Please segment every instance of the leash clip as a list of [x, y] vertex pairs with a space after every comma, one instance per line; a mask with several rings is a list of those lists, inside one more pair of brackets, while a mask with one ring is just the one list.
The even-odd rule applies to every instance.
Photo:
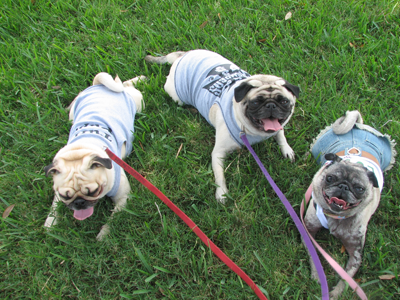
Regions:
[[240, 138], [244, 135], [246, 135], [244, 126], [242, 124], [242, 126], [241, 130], [239, 134], [239, 138]]

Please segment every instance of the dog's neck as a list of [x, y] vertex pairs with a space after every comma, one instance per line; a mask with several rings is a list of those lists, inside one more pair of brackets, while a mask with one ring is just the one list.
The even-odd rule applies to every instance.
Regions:
[[[320, 209], [325, 216], [328, 217], [339, 220], [342, 220], [353, 216], [342, 216], [333, 214], [324, 209], [320, 207], [321, 208], [318, 208], [318, 204], [314, 201], [313, 200], [313, 204], [318, 217], [318, 213], [319, 209]], [[323, 226], [325, 227], [324, 224]]]

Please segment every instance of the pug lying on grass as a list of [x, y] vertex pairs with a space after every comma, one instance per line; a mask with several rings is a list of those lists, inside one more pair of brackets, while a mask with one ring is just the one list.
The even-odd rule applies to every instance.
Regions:
[[[130, 188], [128, 180], [123, 170], [110, 159], [104, 150], [106, 146], [119, 157], [124, 158], [131, 153], [132, 148], [135, 114], [144, 108], [143, 96], [134, 86], [142, 77], [137, 77], [122, 83], [118, 76], [114, 80], [108, 73], [99, 73], [94, 78], [93, 85], [80, 93], [70, 105], [69, 119], [73, 121], [67, 145], [58, 151], [51, 164], [45, 167], [46, 176], [52, 175], [54, 183], [53, 187], [55, 194], [51, 210], [45, 222], [45, 227], [50, 227], [56, 223], [56, 208], [59, 201], [63, 202], [74, 212], [73, 216], [80, 221], [92, 216], [96, 202], [105, 196], [110, 196], [115, 204], [114, 212], [118, 211], [125, 206]], [[109, 231], [108, 225], [104, 225], [96, 239], [101, 240]]]
[[271, 75], [250, 75], [230, 61], [218, 54], [207, 50], [193, 50], [188, 52], [174, 52], [161, 57], [146, 56], [145, 61], [161, 64], [168, 63], [172, 64], [164, 89], [179, 105], [189, 104], [197, 108], [200, 113], [216, 130], [215, 146], [212, 152], [212, 167], [214, 172], [217, 188], [215, 196], [218, 201], [224, 204], [228, 191], [224, 175], [223, 162], [228, 153], [241, 147], [243, 143], [239, 136], [241, 132], [245, 132], [251, 145], [272, 137], [276, 140], [284, 157], [294, 160], [294, 152], [288, 144], [284, 135], [284, 127], [289, 121], [294, 111], [296, 99], [299, 95], [299, 88], [278, 77]]
[[[379, 205], [380, 197], [383, 184], [383, 171], [389, 170], [395, 162], [396, 151], [394, 150], [395, 142], [391, 140], [389, 136], [383, 135], [372, 127], [363, 124], [362, 117], [358, 111], [351, 111], [321, 132], [314, 142], [311, 147], [312, 154], [322, 166], [315, 175], [312, 182], [312, 197], [305, 218], [305, 224], [313, 238], [319, 230], [324, 227], [328, 229], [332, 235], [341, 240], [349, 255], [349, 259], [345, 268], [346, 272], [352, 277], [357, 273], [362, 261], [362, 252], [364, 245], [367, 226], [371, 217]], [[330, 293], [331, 298], [336, 300], [345, 288], [345, 283], [341, 280]], [[311, 258], [312, 278], [318, 279], [316, 270]]]

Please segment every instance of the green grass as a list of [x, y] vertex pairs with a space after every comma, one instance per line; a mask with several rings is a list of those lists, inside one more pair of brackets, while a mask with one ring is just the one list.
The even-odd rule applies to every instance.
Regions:
[[[108, 198], [98, 204], [92, 217], [84, 222], [75, 221], [67, 207], [61, 207], [59, 224], [49, 233], [43, 227], [53, 196], [51, 179], [44, 177], [43, 168], [67, 141], [70, 124], [65, 109], [78, 93], [90, 84], [95, 74], [103, 71], [118, 75], [124, 80], [144, 74], [150, 79], [139, 86], [146, 103], [146, 111], [136, 116], [134, 150], [127, 161], [178, 205], [207, 235], [261, 287], [268, 292], [269, 299], [320, 299], [320, 285], [310, 280], [308, 256], [295, 225], [246, 149], [232, 154], [226, 160], [229, 200], [225, 207], [216, 202], [210, 154], [214, 144], [214, 129], [189, 107], [178, 107], [162, 89], [169, 67], [145, 64], [143, 59], [146, 54], [164, 54], [177, 50], [204, 48], [220, 53], [252, 74], [263, 73], [278, 75], [301, 87], [302, 92], [293, 117], [286, 130], [287, 140], [296, 153], [296, 163], [282, 161], [276, 143], [268, 140], [254, 147], [273, 178], [297, 211], [302, 197], [318, 166], [308, 153], [310, 144], [318, 132], [348, 110], [360, 109], [366, 123], [400, 141], [400, 35], [399, 2], [386, 0], [356, 1], [279, 1], [232, 1], [177, 1], [173, 0], [105, 1], [20, 1], [2, 0], [0, 7], [0, 210], [15, 204], [10, 216], [0, 222], [0, 299], [256, 299], [255, 293], [229, 269], [160, 201], [130, 176], [132, 191], [127, 209], [110, 221], [111, 234], [103, 243], [96, 242], [95, 237], [101, 226], [108, 221], [112, 204]], [[385, 176], [385, 185], [380, 206], [369, 224], [362, 266], [356, 275], [370, 299], [399, 299], [400, 215], [400, 178], [397, 164]], [[325, 232], [318, 236], [323, 246], [343, 265], [348, 255], [340, 253], [341, 243]], [[330, 267], [323, 261], [330, 288], [337, 283], [338, 278]], [[378, 280], [382, 274], [394, 274], [398, 279]], [[350, 289], [343, 294], [343, 299], [357, 299]], [[289, 10], [293, 15], [290, 20], [283, 20]], [[182, 149], [177, 160], [175, 154], [182, 143]]]

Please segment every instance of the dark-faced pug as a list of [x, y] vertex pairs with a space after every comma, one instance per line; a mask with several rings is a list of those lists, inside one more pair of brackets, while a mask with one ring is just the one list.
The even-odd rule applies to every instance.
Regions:
[[187, 52], [174, 52], [162, 57], [145, 56], [146, 61], [162, 64], [168, 62], [172, 65], [164, 87], [165, 91], [180, 105], [187, 104], [194, 106], [200, 113], [216, 130], [215, 146], [212, 152], [212, 167], [214, 172], [217, 188], [215, 196], [218, 201], [224, 203], [228, 192], [223, 169], [223, 161], [228, 153], [241, 147], [243, 143], [239, 136], [241, 132], [246, 133], [248, 140], [252, 144], [265, 140], [273, 136], [279, 146], [284, 157], [294, 160], [294, 152], [288, 144], [284, 135], [284, 127], [289, 121], [294, 111], [296, 99], [299, 95], [299, 88], [276, 76], [270, 75], [250, 75], [230, 61], [218, 54], [207, 50], [194, 50]]
[[[79, 220], [84, 220], [93, 214], [95, 204], [106, 195], [112, 198], [115, 204], [114, 212], [118, 211], [125, 206], [130, 188], [128, 180], [123, 170], [109, 159], [104, 150], [106, 146], [119, 157], [124, 158], [132, 152], [132, 146], [135, 114], [144, 108], [143, 95], [133, 86], [142, 77], [137, 77], [122, 83], [118, 76], [114, 79], [108, 73], [99, 73], [94, 78], [93, 85], [80, 93], [70, 105], [69, 119], [73, 121], [67, 145], [58, 151], [54, 158], [52, 163], [44, 168], [46, 176], [51, 175], [54, 183], [53, 187], [55, 194], [51, 210], [43, 226], [50, 227], [56, 223], [56, 208], [59, 201], [64, 202], [74, 213], [74, 217]], [[109, 231], [108, 225], [104, 225], [96, 239], [101, 240]]]
[[[314, 156], [322, 166], [315, 175], [312, 182], [312, 199], [308, 208], [305, 219], [306, 226], [313, 238], [322, 227], [329, 229], [330, 233], [341, 241], [349, 255], [349, 259], [345, 268], [346, 272], [353, 277], [360, 267], [362, 260], [362, 252], [364, 245], [367, 226], [371, 217], [379, 205], [380, 195], [383, 185], [383, 170], [389, 170], [393, 164], [396, 153], [394, 149], [395, 144], [388, 135], [383, 135], [371, 127], [363, 124], [362, 118], [358, 111], [351, 111], [339, 119], [331, 126], [322, 131], [311, 146], [311, 150]], [[330, 293], [331, 299], [336, 299], [343, 291], [345, 283], [341, 280]], [[310, 259], [313, 278], [318, 278], [312, 259]]]

